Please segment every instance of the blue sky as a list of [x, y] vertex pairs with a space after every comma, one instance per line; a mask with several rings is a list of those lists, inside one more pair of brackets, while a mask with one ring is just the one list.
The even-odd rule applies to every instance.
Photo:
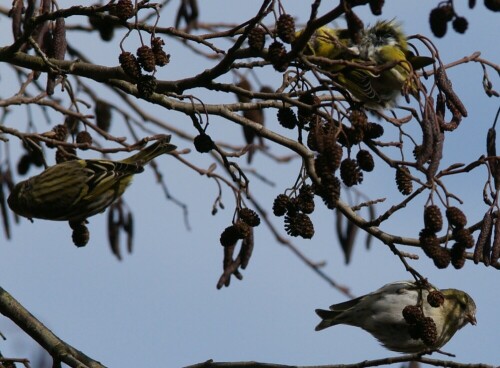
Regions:
[[[216, 290], [215, 286], [221, 272], [222, 256], [219, 234], [232, 220], [234, 204], [232, 194], [225, 189], [223, 200], [226, 208], [213, 217], [210, 210], [218, 191], [215, 183], [189, 170], [172, 157], [166, 156], [156, 160], [172, 194], [188, 205], [191, 231], [186, 229], [180, 208], [165, 199], [150, 170], [136, 177], [124, 198], [135, 214], [135, 250], [120, 262], [111, 255], [107, 243], [105, 214], [90, 218], [91, 241], [79, 250], [71, 244], [71, 231], [66, 223], [24, 220], [13, 229], [13, 239], [2, 241], [0, 274], [2, 286], [61, 338], [93, 358], [110, 367], [155, 366], [181, 367], [211, 359], [218, 361], [256, 361], [303, 365], [348, 363], [394, 355], [381, 348], [368, 333], [356, 328], [340, 326], [320, 332], [313, 331], [318, 320], [313, 310], [346, 300], [344, 296], [315, 275], [261, 225], [255, 233], [255, 252], [241, 282], [233, 279], [230, 288]], [[439, 272], [424, 255], [412, 265], [440, 288], [457, 287], [471, 293], [478, 307], [478, 325], [462, 329], [443, 349], [457, 355], [457, 362], [500, 364], [497, 351], [499, 316], [498, 271], [468, 262], [463, 270], [447, 269]], [[326, 261], [325, 271], [339, 283], [349, 286], [353, 294], [362, 295], [390, 282], [409, 278], [402, 265], [382, 243], [375, 241], [368, 253], [364, 247], [364, 235], [358, 239], [350, 265], [346, 266], [334, 233], [334, 216], [317, 201], [313, 217], [316, 233], [312, 241], [292, 240], [313, 261]], [[382, 19], [400, 19], [407, 34], [421, 33], [435, 41], [445, 64], [479, 50], [486, 59], [498, 62], [500, 54], [496, 42], [500, 27], [497, 18], [479, 2], [474, 10], [458, 8], [469, 21], [469, 29], [464, 36], [450, 30], [445, 38], [437, 40], [431, 34], [427, 20], [432, 4], [415, 1], [387, 1]], [[457, 91], [470, 112], [458, 130], [448, 136], [443, 167], [452, 162], [471, 162], [485, 152], [485, 137], [498, 107], [498, 101], [484, 96], [481, 86], [481, 67], [472, 63], [452, 69], [449, 74]], [[293, 184], [300, 168], [299, 159], [280, 166], [258, 153], [253, 163], [259, 171], [277, 183], [273, 188], [252, 177], [252, 192], [269, 208], [275, 196]], [[471, 224], [481, 219], [486, 209], [481, 196], [481, 188], [487, 177], [485, 168], [481, 168], [458, 180], [450, 181], [450, 188], [462, 198]], [[242, 22], [256, 13], [260, 2], [215, 0], [199, 3], [203, 22]], [[206, 61], [183, 49], [180, 43], [166, 38], [166, 49], [172, 56], [171, 64], [159, 71], [158, 78], [177, 79], [207, 69]], [[119, 37], [105, 44], [80, 32], [69, 32], [68, 37], [73, 44], [90, 44], [89, 58], [110, 67], [117, 64]], [[382, 226], [385, 231], [415, 236], [423, 225], [421, 215], [423, 202], [417, 204]], [[9, 340], [0, 344], [4, 356], [31, 356], [34, 343], [27, 343], [9, 322], [1, 318], [0, 330]], [[375, 198], [398, 196], [391, 171], [367, 174], [361, 189]], [[217, 117], [210, 117], [210, 132], [214, 139], [243, 144], [241, 129]], [[150, 112], [195, 135], [191, 122], [182, 115], [141, 103]], [[307, 20], [310, 5], [303, 1], [287, 1], [282, 4], [300, 23]], [[2, 64], [0, 85], [3, 98], [14, 90]], [[211, 160], [193, 150], [186, 158], [206, 168]], [[268, 68], [259, 78], [277, 86], [281, 75]], [[160, 26], [171, 26], [175, 7], [170, 5], [160, 20]], [[217, 95], [198, 90], [189, 92], [208, 102], [219, 102]], [[267, 125], [283, 134], [272, 112], [266, 112]], [[118, 135], [127, 133], [116, 113], [112, 133]], [[25, 114], [17, 107], [18, 120], [8, 124], [24, 130]], [[358, 13], [366, 23], [374, 23], [377, 19], [365, 8]], [[189, 143], [173, 136], [173, 141], [181, 148], [193, 148]], [[8, 31], [0, 35], [1, 46], [12, 42]], [[138, 45], [131, 37], [124, 46], [134, 51]], [[13, 152], [19, 152], [19, 142], [11, 138]], [[332, 2], [323, 2], [320, 15], [327, 11]], [[282, 219], [273, 218], [273, 222], [282, 230]], [[102, 96], [112, 98], [112, 94], [103, 89]], [[51, 129], [40, 122], [40, 130]], [[490, 71], [494, 84], [499, 79]]]

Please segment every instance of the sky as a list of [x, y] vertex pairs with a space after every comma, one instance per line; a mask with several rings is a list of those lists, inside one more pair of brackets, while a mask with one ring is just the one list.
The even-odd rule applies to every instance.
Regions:
[[[308, 268], [288, 249], [277, 242], [269, 230], [262, 225], [256, 229], [254, 253], [242, 281], [233, 279], [229, 288], [217, 290], [215, 286], [222, 270], [222, 250], [218, 237], [233, 217], [234, 200], [230, 191], [224, 189], [223, 200], [225, 207], [214, 216], [210, 213], [219, 189], [214, 182], [190, 170], [169, 155], [156, 159], [171, 194], [188, 206], [189, 230], [181, 208], [165, 198], [150, 169], [136, 178], [124, 197], [135, 216], [134, 252], [119, 262], [108, 249], [105, 214], [90, 218], [91, 240], [86, 247], [77, 249], [71, 242], [71, 231], [66, 223], [37, 220], [33, 223], [23, 219], [13, 230], [12, 240], [0, 240], [1, 267], [0, 272], [1, 285], [63, 340], [109, 367], [157, 366], [182, 367], [212, 359], [216, 361], [255, 361], [286, 364], [311, 365], [350, 363], [396, 355], [382, 348], [368, 333], [353, 327], [339, 326], [320, 332], [313, 331], [319, 320], [313, 310], [344, 301], [346, 297], [330, 286]], [[498, 365], [498, 328], [500, 324], [498, 284], [498, 271], [468, 262], [463, 270], [437, 270], [426, 257], [410, 263], [440, 289], [454, 287], [467, 291], [476, 300], [478, 325], [464, 327], [445, 347], [445, 351], [456, 354], [459, 362]], [[317, 231], [312, 241], [293, 239], [293, 243], [314, 262], [327, 262], [323, 270], [339, 284], [348, 286], [354, 295], [363, 295], [391, 282], [411, 278], [402, 265], [384, 244], [374, 241], [369, 252], [364, 248], [364, 235], [359, 236], [350, 264], [346, 266], [335, 233], [335, 217], [316, 199], [316, 210], [312, 216]], [[463, 36], [450, 30], [444, 39], [434, 39], [427, 21], [432, 4], [415, 1], [387, 1], [381, 19], [398, 19], [408, 35], [418, 33], [429, 37], [438, 47], [443, 62], [448, 63], [479, 50], [484, 58], [498, 63], [500, 52], [495, 43], [500, 29], [498, 19], [479, 2], [473, 11], [457, 3], [459, 12], [469, 20], [469, 28]], [[454, 86], [470, 113], [456, 132], [449, 134], [443, 167], [452, 162], [472, 162], [485, 152], [486, 131], [491, 125], [498, 107], [498, 99], [485, 97], [481, 84], [481, 67], [470, 62], [448, 72]], [[264, 176], [275, 182], [274, 187], [251, 176], [252, 193], [269, 209], [275, 196], [294, 183], [300, 168], [299, 159], [279, 165], [261, 154], [256, 154], [253, 164]], [[255, 14], [261, 3], [236, 0], [200, 1], [200, 19], [204, 22], [243, 22]], [[482, 168], [451, 182], [449, 187], [463, 199], [470, 223], [479, 222], [487, 208], [482, 202], [481, 189], [487, 177], [486, 169]], [[171, 63], [157, 74], [160, 79], [178, 79], [204, 70], [208, 63], [182, 47], [179, 42], [166, 38], [166, 48], [172, 56]], [[77, 30], [68, 33], [69, 43], [93, 46], [85, 50], [93, 61], [108, 66], [117, 65], [120, 36], [108, 44]], [[6, 318], [0, 318], [0, 330], [8, 339], [0, 343], [3, 356], [36, 358], [36, 343], [30, 342]], [[383, 230], [415, 237], [423, 224], [421, 216], [424, 199], [383, 225]], [[396, 190], [391, 171], [367, 174], [360, 189], [374, 198], [402, 198]], [[217, 140], [243, 145], [243, 136], [239, 128], [218, 117], [210, 117], [210, 133]], [[180, 114], [141, 103], [149, 112], [195, 135], [190, 121]], [[310, 6], [308, 1], [283, 1], [283, 7], [301, 23], [307, 22]], [[4, 98], [17, 89], [6, 65], [0, 65], [0, 94]], [[176, 6], [173, 2], [163, 11], [159, 26], [172, 26]], [[267, 84], [278, 86], [281, 76], [268, 67], [259, 77]], [[2, 17], [0, 39], [1, 47], [11, 42], [10, 23]], [[209, 158], [193, 150], [186, 158], [202, 167], [210, 166]], [[217, 95], [198, 90], [189, 92], [210, 103], [219, 101]], [[115, 113], [112, 134], [127, 134], [122, 120]], [[7, 123], [19, 129], [25, 129], [26, 114], [17, 107], [18, 121]], [[367, 9], [360, 9], [358, 14], [367, 25], [378, 20]], [[265, 112], [268, 126], [287, 135], [277, 124], [273, 112]], [[191, 143], [175, 136], [171, 140], [181, 149], [192, 147]], [[20, 152], [20, 144], [13, 137], [9, 144], [15, 158]], [[138, 47], [137, 40], [131, 37], [124, 44], [129, 51]], [[323, 1], [319, 14], [324, 14], [334, 3]], [[273, 223], [282, 231], [282, 219], [271, 216]], [[105, 98], [114, 98], [108, 90], [98, 91]], [[51, 129], [40, 117], [40, 130]], [[273, 153], [289, 154], [281, 148], [272, 147]], [[498, 78], [490, 71], [493, 82], [498, 84]], [[420, 253], [414, 249], [401, 247], [405, 251]]]

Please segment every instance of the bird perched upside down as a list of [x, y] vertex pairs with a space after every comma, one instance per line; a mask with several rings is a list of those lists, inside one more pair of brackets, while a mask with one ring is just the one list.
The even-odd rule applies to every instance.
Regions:
[[[433, 63], [433, 58], [416, 56], [408, 48], [407, 39], [398, 23], [394, 21], [379, 21], [373, 26], [362, 30], [358, 42], [354, 43], [351, 38], [349, 30], [343, 29], [333, 29], [325, 26], [317, 29], [308, 42], [304, 51], [306, 55], [322, 57], [332, 60], [345, 60], [373, 67], [380, 67], [380, 71], [376, 72], [372, 69], [340, 64], [324, 67], [326, 71], [336, 74], [335, 80], [352, 94], [355, 99], [365, 104], [366, 107], [376, 109], [393, 107], [402, 90], [406, 90], [415, 96], [418, 92], [417, 87], [412, 77], [413, 70], [418, 69]], [[302, 31], [298, 31], [297, 36], [298, 38]], [[390, 62], [395, 64], [390, 68]]]
[[37, 218], [58, 221], [80, 221], [102, 212], [122, 195], [130, 183], [134, 175], [143, 171], [146, 164], [157, 156], [173, 150], [177, 147], [169, 143], [172, 136], [168, 135], [130, 157], [120, 161], [114, 161], [102, 159], [84, 159], [68, 161], [57, 164], [48, 168], [41, 173], [17, 184], [12, 191], [8, 199], [9, 208], [17, 214], [30, 219]]
[[[400, 281], [386, 285], [374, 292], [352, 300], [330, 306], [330, 310], [317, 309], [316, 312], [322, 320], [316, 327], [316, 331], [340, 324], [348, 325], [362, 328], [377, 338], [382, 345], [390, 350], [405, 353], [418, 353], [441, 348], [453, 337], [456, 332], [468, 323], [476, 325], [476, 306], [472, 298], [465, 292], [455, 289], [439, 290], [443, 297], [439, 306], [431, 306], [428, 299], [429, 291], [413, 282], [409, 281]], [[426, 340], [426, 336], [418, 337], [419, 330], [419, 321], [436, 326], [432, 341]], [[421, 302], [422, 308], [418, 308], [417, 315], [410, 315], [406, 312]], [[437, 290], [434, 286], [430, 285], [431, 290]], [[433, 322], [428, 321], [429, 316]]]

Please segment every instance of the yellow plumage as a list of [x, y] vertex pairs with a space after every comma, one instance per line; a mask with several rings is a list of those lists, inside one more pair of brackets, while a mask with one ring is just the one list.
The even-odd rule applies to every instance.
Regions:
[[[338, 64], [333, 66], [317, 65], [325, 70], [336, 74], [335, 80], [352, 94], [354, 98], [371, 108], [379, 108], [392, 107], [404, 88], [412, 94], [416, 95], [417, 87], [411, 77], [414, 69], [423, 67], [432, 63], [433, 59], [426, 57], [417, 57], [409, 50], [406, 37], [398, 24], [393, 21], [381, 21], [372, 26], [361, 31], [359, 43], [354, 43], [351, 39], [347, 30], [322, 27], [315, 31], [304, 50], [304, 54], [327, 58], [331, 60], [345, 60], [373, 67], [381, 67], [390, 63], [395, 63], [392, 67], [375, 72], [363, 67], [357, 67]], [[298, 31], [299, 37], [302, 31]]]

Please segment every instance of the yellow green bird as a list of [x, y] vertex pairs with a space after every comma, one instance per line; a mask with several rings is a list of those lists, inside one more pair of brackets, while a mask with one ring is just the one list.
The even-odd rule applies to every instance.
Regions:
[[379, 21], [374, 26], [362, 29], [358, 43], [354, 43], [351, 39], [348, 31], [344, 29], [334, 29], [324, 26], [315, 31], [303, 52], [307, 55], [319, 56], [334, 60], [345, 60], [377, 67], [387, 65], [392, 62], [397, 64], [378, 73], [361, 67], [346, 66], [341, 64], [324, 68], [325, 70], [337, 74], [336, 81], [350, 92], [356, 100], [364, 103], [366, 107], [377, 109], [391, 107], [395, 105], [397, 99], [404, 87], [413, 95], [417, 94], [417, 86], [411, 78], [413, 70], [432, 64], [433, 58], [416, 56], [408, 48], [407, 39], [398, 23], [394, 21]]
[[[362, 328], [377, 338], [382, 345], [390, 350], [405, 353], [418, 353], [441, 348], [452, 338], [457, 331], [469, 323], [476, 325], [476, 305], [474, 301], [466, 292], [455, 289], [448, 289], [440, 290], [441, 298], [440, 303], [434, 305], [428, 298], [430, 291], [410, 281], [398, 281], [384, 286], [372, 293], [341, 303], [330, 306], [329, 310], [316, 309], [316, 312], [322, 321], [316, 326], [316, 331], [340, 324], [348, 325]], [[418, 313], [405, 315], [406, 311], [412, 308], [414, 313], [416, 308]], [[429, 284], [431, 291], [438, 291], [435, 287]], [[421, 309], [416, 306], [421, 305]]]
[[63, 162], [50, 167], [39, 174], [17, 184], [12, 191], [8, 199], [9, 208], [17, 214], [30, 219], [35, 218], [58, 221], [80, 221], [102, 212], [122, 195], [130, 183], [134, 175], [143, 171], [146, 164], [156, 157], [174, 150], [176, 146], [170, 144], [170, 134], [160, 139], [136, 154], [120, 161], [115, 161], [103, 159], [82, 159]]

